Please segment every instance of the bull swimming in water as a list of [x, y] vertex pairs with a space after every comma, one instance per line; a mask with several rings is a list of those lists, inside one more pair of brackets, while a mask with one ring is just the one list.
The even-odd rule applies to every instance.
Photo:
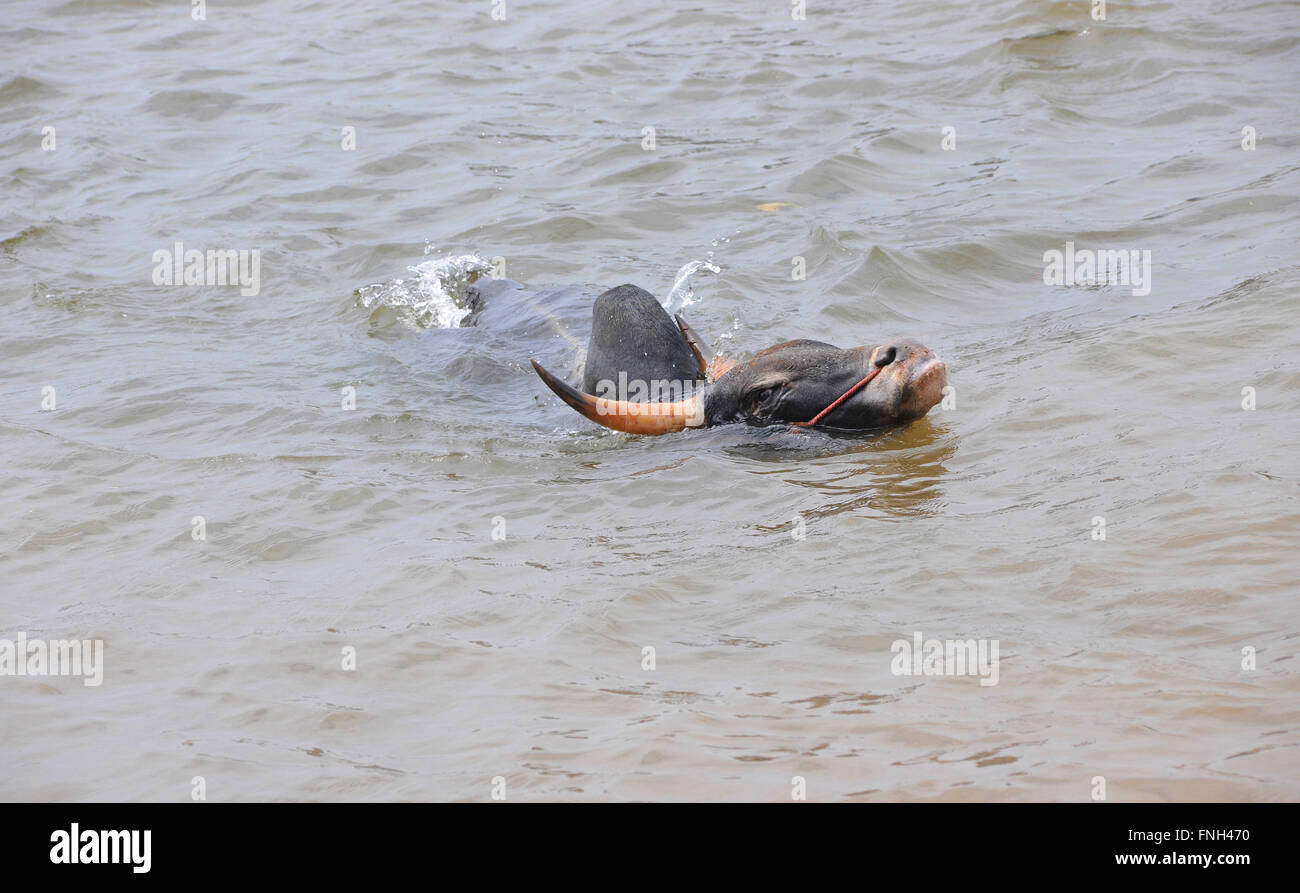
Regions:
[[[585, 417], [610, 429], [637, 434], [662, 434], [741, 421], [756, 425], [789, 424], [845, 430], [868, 430], [897, 426], [920, 418], [942, 399], [947, 367], [929, 349], [912, 340], [843, 349], [815, 340], [793, 340], [770, 347], [744, 362], [734, 362], [718, 357], [681, 317], [672, 318], [651, 294], [631, 284], [604, 291], [596, 300], [581, 391], [563, 381], [532, 360], [533, 368], [554, 393]], [[665, 389], [674, 399], [661, 399]]]

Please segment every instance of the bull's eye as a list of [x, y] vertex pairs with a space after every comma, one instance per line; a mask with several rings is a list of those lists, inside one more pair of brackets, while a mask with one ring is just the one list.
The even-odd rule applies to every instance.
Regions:
[[780, 388], [776, 386], [766, 386], [752, 390], [748, 394], [749, 412], [755, 416], [765, 419], [773, 409], [775, 401]]

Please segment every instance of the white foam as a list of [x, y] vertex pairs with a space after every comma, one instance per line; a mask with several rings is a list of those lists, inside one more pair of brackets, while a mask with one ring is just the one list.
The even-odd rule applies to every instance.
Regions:
[[383, 307], [399, 309], [399, 319], [415, 328], [456, 328], [472, 310], [468, 297], [468, 286], [492, 270], [491, 263], [471, 253], [426, 261], [408, 268], [413, 277], [395, 279], [362, 287], [356, 291], [358, 305], [366, 309]]

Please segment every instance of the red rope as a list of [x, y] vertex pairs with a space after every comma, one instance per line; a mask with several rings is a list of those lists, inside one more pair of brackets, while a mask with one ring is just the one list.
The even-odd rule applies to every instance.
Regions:
[[880, 372], [883, 366], [879, 366], [858, 382], [832, 403], [824, 409], [808, 422], [794, 423], [798, 427], [813, 427], [821, 420], [867, 384]]

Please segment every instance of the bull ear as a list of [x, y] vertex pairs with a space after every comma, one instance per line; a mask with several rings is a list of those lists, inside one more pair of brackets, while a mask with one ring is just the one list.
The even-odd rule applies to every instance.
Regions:
[[734, 361], [724, 359], [718, 356], [703, 338], [678, 315], [674, 315], [676, 322], [695, 355], [699, 369], [699, 375], [710, 383], [714, 382], [724, 374], [734, 365]]

